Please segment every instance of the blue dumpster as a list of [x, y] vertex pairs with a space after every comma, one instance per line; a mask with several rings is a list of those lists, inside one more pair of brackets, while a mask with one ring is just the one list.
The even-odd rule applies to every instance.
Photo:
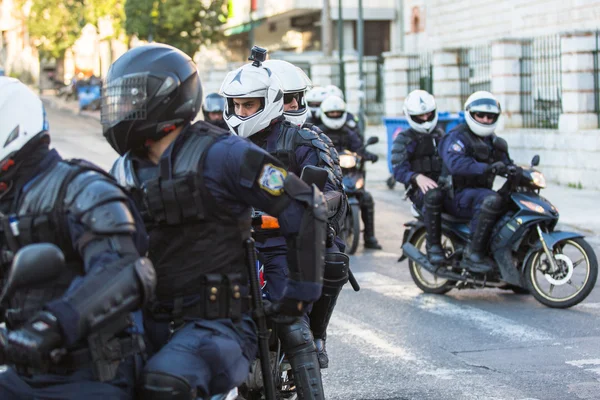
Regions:
[[101, 90], [101, 86], [98, 84], [91, 85], [87, 84], [83, 84], [78, 87], [77, 90], [79, 105], [80, 110], [90, 109], [91, 110], [100, 110]]

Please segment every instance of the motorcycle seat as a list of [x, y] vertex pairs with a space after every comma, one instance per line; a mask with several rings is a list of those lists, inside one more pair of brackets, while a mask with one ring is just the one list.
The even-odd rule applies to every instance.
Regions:
[[470, 222], [470, 218], [463, 218], [454, 216], [449, 214], [443, 213], [442, 214], [442, 220], [453, 223], [466, 223]]

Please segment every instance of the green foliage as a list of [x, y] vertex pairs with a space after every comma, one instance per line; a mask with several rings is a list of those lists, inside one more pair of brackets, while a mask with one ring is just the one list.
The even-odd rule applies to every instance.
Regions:
[[[84, 12], [84, 0], [67, 0], [58, 2], [55, 0], [32, 0], [29, 16], [27, 20], [27, 25], [29, 33], [40, 53], [43, 58], [62, 58], [66, 50], [73, 45], [79, 36], [85, 23]], [[21, 0], [20, 6], [23, 6], [27, 1]]]
[[567, 185], [568, 187], [576, 189], [583, 189], [583, 186], [581, 182], [580, 181], [577, 183], [569, 182]]
[[202, 44], [211, 43], [221, 38], [220, 26], [226, 21], [228, 13], [228, 0], [213, 1], [193, 0], [125, 0], [125, 29], [127, 34], [136, 35], [140, 38], [173, 45], [192, 56]]

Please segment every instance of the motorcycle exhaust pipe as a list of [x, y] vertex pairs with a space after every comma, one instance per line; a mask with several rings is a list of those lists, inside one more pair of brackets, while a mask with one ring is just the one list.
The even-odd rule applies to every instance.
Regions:
[[460, 275], [441, 267], [437, 267], [430, 263], [426, 255], [419, 251], [413, 244], [409, 243], [405, 243], [402, 247], [403, 251], [403, 255], [409, 258], [416, 263], [431, 273], [435, 275], [440, 277], [458, 281], [468, 281], [467, 277]]

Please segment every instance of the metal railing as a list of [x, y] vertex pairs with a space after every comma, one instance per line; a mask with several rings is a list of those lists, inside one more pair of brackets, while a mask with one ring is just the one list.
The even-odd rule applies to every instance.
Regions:
[[433, 94], [433, 72], [432, 53], [422, 53], [420, 54], [410, 56], [409, 60], [409, 64], [407, 72], [408, 86], [408, 92], [407, 94], [414, 90], [421, 89]]
[[520, 61], [521, 89], [521, 113], [523, 117], [523, 128], [542, 128], [557, 129], [560, 115], [562, 111], [561, 55], [560, 35], [551, 35], [550, 36], [538, 37], [524, 42], [522, 46], [522, 55]]
[[480, 90], [491, 91], [491, 60], [492, 62], [491, 46], [485, 45], [475, 47], [459, 49], [459, 77], [461, 84], [461, 104], [464, 104], [469, 96], [473, 93]]
[[600, 31], [595, 31], [595, 49], [593, 52], [593, 60], [594, 70], [593, 68], [594, 76], [594, 109], [597, 116], [597, 120], [598, 128], [600, 128], [600, 55], [599, 57], [600, 49]]

